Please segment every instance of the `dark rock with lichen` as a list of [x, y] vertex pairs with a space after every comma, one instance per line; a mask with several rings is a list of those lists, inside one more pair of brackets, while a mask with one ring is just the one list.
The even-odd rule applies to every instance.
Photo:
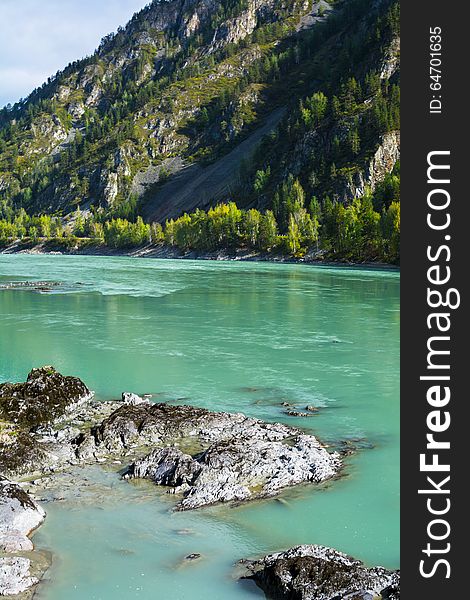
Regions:
[[301, 545], [282, 552], [271, 554], [257, 560], [242, 560], [239, 564], [243, 571], [242, 578], [253, 579], [271, 600], [400, 600], [400, 571], [391, 571], [379, 566], [368, 568], [361, 562], [337, 550], [317, 545]]
[[85, 384], [77, 377], [64, 376], [50, 366], [31, 370], [25, 383], [6, 383], [0, 384], [0, 417], [4, 420], [12, 422], [24, 427], [35, 427], [53, 422], [62, 418], [92, 397], [92, 394]]
[[48, 462], [48, 456], [45, 448], [39, 442], [36, 438], [26, 431], [12, 424], [4, 423], [0, 425], [0, 473], [9, 477], [19, 477], [30, 474], [42, 469]]
[[79, 378], [63, 376], [50, 365], [31, 370], [26, 381], [22, 383], [0, 383], [0, 473], [9, 477], [20, 477], [39, 472], [60, 461], [62, 452], [68, 450], [64, 444], [44, 444], [44, 436], [39, 433], [72, 419], [91, 399], [93, 394]]

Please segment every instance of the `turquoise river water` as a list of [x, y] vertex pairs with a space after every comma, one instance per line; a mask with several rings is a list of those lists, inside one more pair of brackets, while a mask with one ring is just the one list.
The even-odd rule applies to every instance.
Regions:
[[[124, 482], [110, 469], [95, 467], [87, 472], [88, 484], [101, 490], [101, 500], [47, 503], [48, 519], [33, 537], [37, 547], [51, 550], [55, 559], [37, 594], [40, 600], [253, 600], [264, 597], [253, 585], [236, 581], [233, 566], [237, 560], [305, 543], [325, 544], [350, 553], [369, 564], [399, 567], [399, 276], [398, 272], [259, 263], [187, 261], [99, 257], [0, 255], [0, 285], [13, 281], [62, 281], [62, 285], [45, 294], [25, 289], [0, 289], [0, 381], [22, 381], [32, 367], [50, 363], [63, 373], [80, 376], [100, 399], [119, 398], [122, 391], [155, 394], [154, 400], [195, 404], [217, 410], [238, 411], [267, 420], [282, 421], [310, 430], [325, 441], [365, 439], [371, 445], [346, 460], [345, 476], [320, 489], [304, 485], [282, 494], [282, 502], [272, 499], [238, 507], [220, 506], [187, 513], [171, 513], [174, 499], [149, 483], [131, 484]], [[290, 417], [283, 413], [282, 402], [321, 407], [321, 411], [312, 418]], [[202, 559], [186, 564], [182, 558], [190, 553], [202, 553]]]

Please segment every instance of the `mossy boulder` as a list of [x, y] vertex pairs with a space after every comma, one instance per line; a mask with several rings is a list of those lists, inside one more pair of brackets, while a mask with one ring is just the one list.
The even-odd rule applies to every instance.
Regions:
[[0, 384], [0, 418], [19, 425], [25, 428], [31, 428], [52, 423], [60, 419], [91, 398], [92, 394], [85, 384], [77, 377], [64, 376], [50, 366], [47, 366], [31, 370], [25, 383], [8, 383]]
[[47, 453], [42, 446], [34, 436], [16, 426], [9, 424], [8, 428], [5, 424], [0, 424], [0, 473], [9, 477], [19, 477], [40, 471], [50, 460]]

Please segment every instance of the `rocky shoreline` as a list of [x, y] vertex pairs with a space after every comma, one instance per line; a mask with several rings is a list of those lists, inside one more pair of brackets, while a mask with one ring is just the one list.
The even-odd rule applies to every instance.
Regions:
[[332, 259], [323, 251], [310, 251], [303, 257], [297, 258], [283, 254], [244, 249], [208, 251], [190, 251], [184, 252], [175, 247], [168, 246], [161, 244], [150, 244], [136, 248], [123, 249], [117, 249], [99, 245], [88, 244], [81, 246], [66, 248], [62, 246], [48, 244], [43, 242], [36, 244], [28, 242], [14, 242], [0, 249], [0, 254], [68, 255], [91, 256], [111, 256], [141, 258], [196, 260], [234, 261], [249, 262], [267, 262], [287, 264], [306, 264], [330, 267], [355, 267], [399, 271], [399, 266], [382, 262], [357, 262]]
[[86, 464], [106, 463], [115, 466], [116, 477], [147, 479], [175, 495], [174, 510], [190, 510], [225, 502], [242, 502], [275, 496], [283, 489], [300, 484], [318, 484], [338, 476], [343, 465], [340, 454], [329, 450], [312, 435], [307, 435], [299, 429], [278, 423], [269, 423], [237, 413], [219, 413], [191, 406], [156, 403], [132, 393], [123, 393], [120, 401], [96, 402], [87, 386], [77, 377], [65, 377], [50, 366], [32, 370], [25, 383], [0, 383], [0, 596], [28, 593], [38, 582], [40, 558], [28, 536], [43, 522], [46, 513], [33, 497], [54, 485], [59, 489], [64, 475], [73, 470], [75, 477]]

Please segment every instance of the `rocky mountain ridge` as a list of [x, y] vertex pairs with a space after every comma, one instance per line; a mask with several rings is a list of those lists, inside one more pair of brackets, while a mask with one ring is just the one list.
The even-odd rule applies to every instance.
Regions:
[[[388, 82], [397, 76], [399, 49], [398, 38], [386, 22], [394, 1], [341, 0], [333, 3], [292, 0], [159, 0], [151, 3], [115, 34], [105, 38], [94, 55], [70, 65], [21, 103], [0, 112], [0, 210], [5, 215], [21, 207], [36, 214], [42, 212], [67, 214], [77, 207], [100, 209], [112, 215], [131, 215], [138, 211], [156, 220], [177, 216], [196, 207], [184, 201], [172, 207], [172, 200], [163, 183], [171, 181], [175, 165], [204, 168], [208, 161], [215, 165], [260, 127], [269, 121], [277, 136], [283, 136], [304, 97], [319, 88], [332, 93], [353, 74], [359, 79], [372, 69], [378, 73], [386, 94]], [[398, 136], [389, 136], [389, 124], [363, 142], [360, 152], [348, 162], [358, 167], [333, 186], [339, 199], [346, 202], [383, 177], [384, 169], [369, 160], [374, 153], [381, 152], [389, 172], [399, 152]], [[280, 175], [281, 180], [293, 172], [312, 182], [310, 158], [312, 152], [328, 155], [333, 140], [347, 135], [349, 124], [359, 121], [373, 100], [368, 97], [360, 110], [359, 96], [356, 110], [328, 124], [329, 136], [314, 128], [306, 136], [295, 134], [294, 146]], [[223, 174], [207, 184], [205, 203], [236, 196], [240, 205], [270, 207], [274, 198], [275, 186], [260, 197], [252, 193], [253, 176], [239, 159], [230, 165], [235, 176], [231, 185], [219, 194]], [[288, 113], [279, 126], [270, 117], [282, 105]], [[321, 183], [305, 184], [313, 190], [325, 190], [325, 174]], [[350, 57], [341, 58], [341, 48], [350, 44]], [[359, 55], [352, 45], [371, 46]], [[275, 140], [273, 151], [282, 154], [282, 145]], [[370, 27], [376, 27], [375, 38], [368, 33]]]

